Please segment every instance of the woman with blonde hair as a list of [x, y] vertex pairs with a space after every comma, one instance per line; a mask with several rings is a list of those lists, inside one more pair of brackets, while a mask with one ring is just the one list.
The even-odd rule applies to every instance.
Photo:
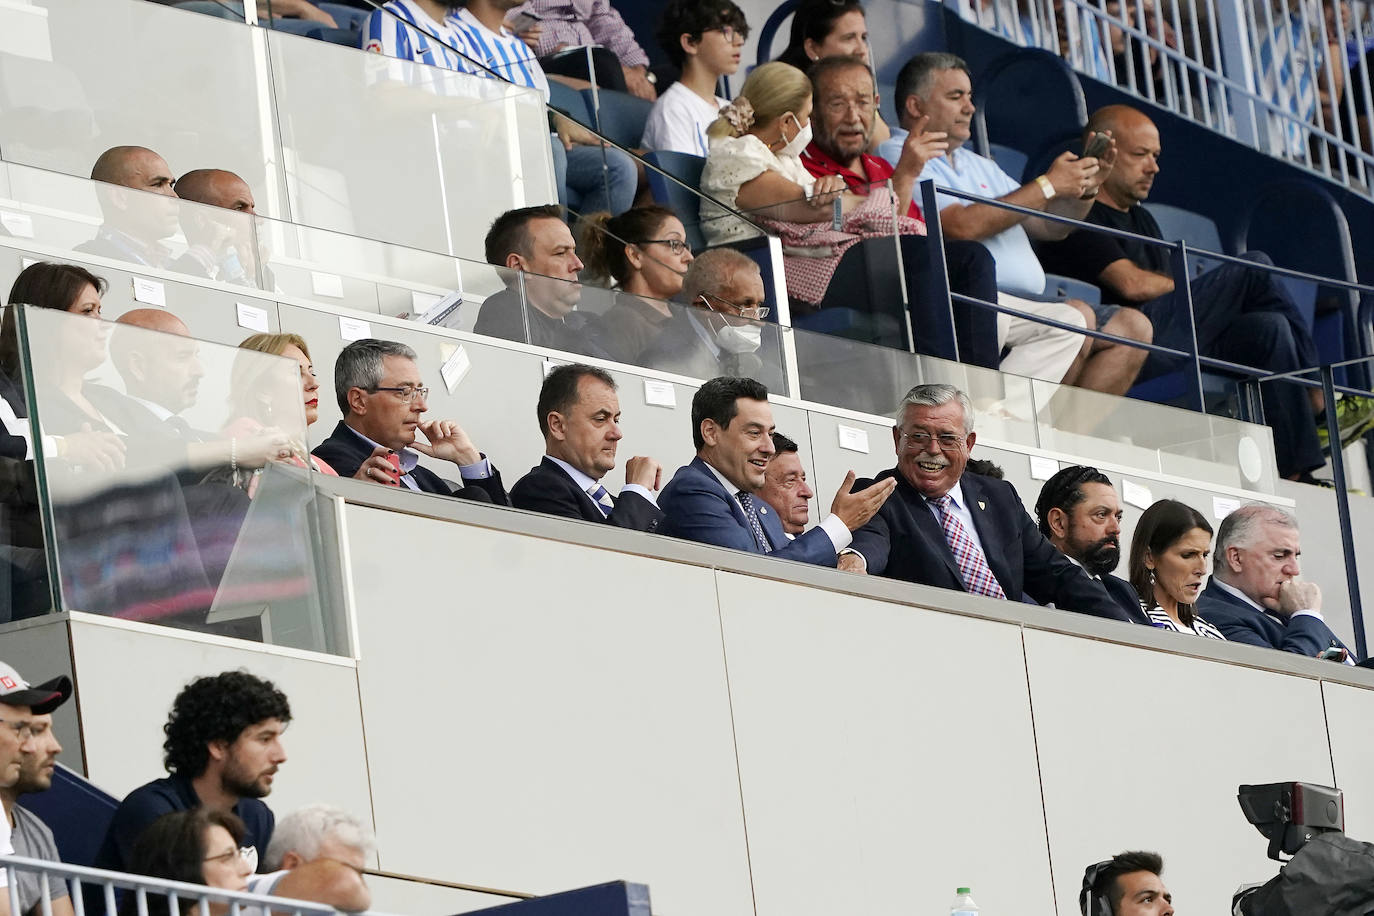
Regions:
[[[294, 408], [285, 398], [303, 397], [304, 413], [307, 427], [318, 419], [318, 383], [305, 339], [293, 333], [253, 334], [238, 345], [240, 349], [289, 358], [297, 362], [300, 374], [300, 395], [279, 390], [263, 370], [263, 360], [247, 358], [236, 361], [232, 374], [232, 420], [225, 429], [224, 435], [241, 437], [255, 435], [295, 415]], [[303, 442], [293, 445], [290, 463], [303, 467], [307, 466], [329, 476], [339, 475], [323, 461], [309, 454]]]

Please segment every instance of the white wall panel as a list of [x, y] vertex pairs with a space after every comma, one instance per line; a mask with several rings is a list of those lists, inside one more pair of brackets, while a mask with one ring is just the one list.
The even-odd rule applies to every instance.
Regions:
[[1084, 867], [1127, 849], [1152, 849], [1165, 856], [1165, 879], [1181, 912], [1227, 912], [1231, 893], [1242, 883], [1265, 880], [1275, 872], [1266, 856], [1266, 841], [1247, 823], [1235, 799], [1238, 784], [1298, 780], [1332, 784], [1320, 685], [1316, 680], [1027, 629], [1025, 645], [1059, 916], [1075, 913]]
[[758, 916], [805, 916], [835, 913], [896, 914], [942, 912], [959, 884], [970, 886], [987, 912], [1049, 913], [1052, 894], [1020, 635], [1017, 626], [949, 615], [721, 572], [718, 581]]
[[413, 518], [352, 506], [345, 513], [354, 565], [360, 650], [359, 672], [383, 869], [541, 893], [623, 878], [649, 884], [662, 913], [750, 914], [749, 883], [714, 584], [710, 570], [507, 533]]
[[1374, 692], [1342, 684], [1326, 682], [1322, 685], [1335, 783], [1344, 793], [1346, 831], [1351, 837], [1374, 843], [1374, 735], [1368, 726], [1374, 719]]

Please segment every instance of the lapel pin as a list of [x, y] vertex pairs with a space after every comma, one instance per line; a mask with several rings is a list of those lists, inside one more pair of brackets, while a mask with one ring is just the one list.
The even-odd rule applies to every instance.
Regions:
[[767, 513], [767, 508], [765, 507], [760, 507], [759, 511], [761, 515], [766, 515]]
[[986, 504], [984, 500], [979, 500], [978, 503], [980, 510], [985, 510]]

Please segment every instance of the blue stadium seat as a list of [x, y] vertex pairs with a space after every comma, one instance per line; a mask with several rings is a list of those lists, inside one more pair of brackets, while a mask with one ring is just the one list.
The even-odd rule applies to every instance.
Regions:
[[[699, 226], [699, 199], [694, 193], [698, 188], [705, 159], [691, 154], [671, 151], [653, 151], [645, 154], [645, 159], [653, 168], [646, 170], [652, 195], [656, 201], [675, 210], [684, 224], [688, 240], [694, 250], [703, 250], [705, 245]], [[676, 178], [678, 183], [666, 178], [658, 170]]]
[[588, 104], [579, 91], [555, 80], [549, 80], [550, 94], [549, 105], [581, 123], [591, 126], [594, 122]]
[[1014, 142], [1019, 149], [1040, 150], [1049, 142], [1079, 134], [1087, 120], [1086, 100], [1077, 75], [1058, 57], [1037, 49], [1019, 49], [998, 57], [972, 79], [975, 97], [982, 99], [974, 117], [974, 136], [979, 148], [988, 149], [990, 138]]
[[760, 65], [773, 59], [777, 56], [772, 49], [773, 42], [782, 24], [792, 13], [798, 5], [798, 0], [784, 0], [768, 17], [758, 32], [756, 65]]
[[1001, 169], [1014, 179], [1018, 181], [1024, 181], [1024, 176], [1029, 159], [1028, 155], [1019, 150], [999, 143], [989, 143], [988, 154]]
[[590, 88], [581, 91], [587, 110], [593, 117], [592, 127], [603, 136], [620, 146], [628, 149], [639, 148], [653, 103], [626, 93], [603, 89], [594, 94]]
[[[1158, 222], [1164, 238], [1170, 241], [1183, 240], [1192, 248], [1221, 253], [1225, 253], [1216, 223], [1211, 219], [1196, 212], [1165, 204], [1145, 203], [1145, 207]], [[1209, 259], [1189, 258], [1194, 278], [1203, 273], [1217, 263]]]
[[51, 788], [46, 791], [24, 796], [23, 805], [43, 820], [52, 829], [62, 862], [74, 865], [91, 867], [119, 801], [61, 763], [56, 766]]

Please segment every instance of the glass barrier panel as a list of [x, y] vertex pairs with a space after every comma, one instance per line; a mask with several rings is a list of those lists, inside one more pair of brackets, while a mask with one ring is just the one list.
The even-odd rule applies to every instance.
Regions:
[[496, 216], [511, 208], [556, 202], [549, 129], [542, 98], [535, 92], [484, 78], [274, 32], [266, 35], [293, 221], [437, 252], [478, 255], [487, 229]]
[[1156, 469], [1163, 473], [1272, 495], [1277, 478], [1272, 431], [1267, 427], [1228, 418], [1036, 380], [1033, 384], [1042, 447], [1074, 456], [1086, 465], [1096, 462]]
[[130, 143], [153, 150], [174, 177], [199, 167], [230, 170], [246, 180], [262, 213], [274, 215], [283, 196], [272, 137], [261, 55], [255, 49], [257, 31], [237, 23], [145, 2], [65, 0], [32, 0], [32, 6], [44, 13], [39, 38], [14, 47], [0, 46], [0, 83], [5, 89], [0, 111], [0, 147], [7, 160], [88, 177], [103, 151]]
[[933, 383], [952, 384], [968, 394], [974, 406], [979, 436], [989, 441], [1032, 447], [1039, 446], [1030, 380], [992, 370], [829, 335], [794, 329], [788, 332], [794, 338], [802, 399], [892, 418], [903, 397], [915, 385]]
[[6, 163], [0, 165], [6, 179], [0, 190], [0, 222], [8, 234], [62, 251], [108, 258], [135, 265], [161, 268], [194, 277], [254, 288], [259, 288], [259, 253], [252, 216], [237, 211], [178, 199], [172, 196], [83, 179], [51, 171]]
[[337, 623], [324, 620], [311, 536], [312, 492], [301, 369], [295, 359], [203, 342], [129, 323], [109, 323], [54, 308], [21, 307], [19, 353], [31, 425], [37, 432], [37, 474], [49, 563], [58, 607], [321, 651], [338, 651]]

